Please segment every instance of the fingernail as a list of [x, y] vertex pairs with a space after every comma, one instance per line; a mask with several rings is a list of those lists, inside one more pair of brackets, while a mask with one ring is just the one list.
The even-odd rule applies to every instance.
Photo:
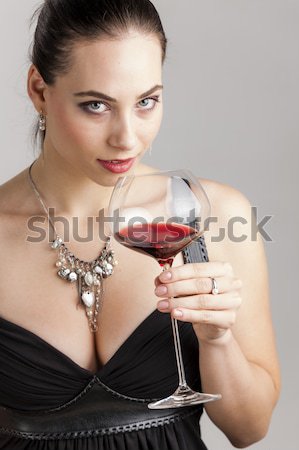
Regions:
[[165, 286], [160, 286], [162, 285], [158, 286], [155, 290], [155, 294], [159, 295], [163, 295], [167, 293], [167, 287]]
[[160, 276], [160, 279], [161, 281], [165, 281], [170, 280], [172, 276], [171, 272], [167, 271], [163, 272]]
[[169, 307], [169, 302], [167, 300], [163, 300], [163, 301], [158, 302], [158, 308], [161, 309], [168, 309]]
[[180, 310], [174, 310], [173, 315], [178, 318], [183, 316], [183, 312]]

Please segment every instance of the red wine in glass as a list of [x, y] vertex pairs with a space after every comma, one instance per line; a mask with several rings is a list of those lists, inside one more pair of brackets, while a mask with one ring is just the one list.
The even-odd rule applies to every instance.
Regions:
[[[109, 205], [109, 216], [115, 218], [110, 224], [111, 231], [117, 241], [128, 248], [148, 255], [156, 259], [164, 271], [171, 267], [175, 256], [204, 232], [210, 210], [209, 201], [200, 183], [189, 170], [154, 172], [142, 175], [128, 175], [119, 178], [113, 190]], [[177, 319], [171, 318], [179, 381], [179, 386], [173, 394], [163, 399], [148, 404], [149, 409], [175, 408], [203, 403], [220, 399], [222, 395], [195, 392], [186, 383]]]
[[172, 223], [143, 223], [141, 224], [134, 224], [120, 230], [117, 234], [117, 240], [124, 245], [128, 246], [137, 251], [141, 251], [150, 255], [156, 259], [162, 267], [167, 263], [171, 265], [174, 257], [184, 248], [191, 243], [198, 234], [195, 228], [188, 225]]

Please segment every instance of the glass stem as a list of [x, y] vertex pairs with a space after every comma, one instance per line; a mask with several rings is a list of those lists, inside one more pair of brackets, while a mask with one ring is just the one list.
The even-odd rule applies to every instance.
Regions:
[[[173, 332], [174, 343], [176, 359], [178, 371], [179, 381], [179, 387], [183, 388], [187, 386], [183, 361], [182, 354], [180, 339], [178, 326], [178, 322], [175, 318], [171, 317], [172, 328]], [[167, 263], [166, 262], [163, 266], [163, 271], [164, 271], [168, 270], [171, 266], [171, 264]]]
[[177, 364], [179, 379], [179, 387], [186, 387], [187, 385], [186, 381], [184, 368], [182, 356], [181, 346], [177, 320], [173, 318], [171, 318], [173, 332], [175, 351]]

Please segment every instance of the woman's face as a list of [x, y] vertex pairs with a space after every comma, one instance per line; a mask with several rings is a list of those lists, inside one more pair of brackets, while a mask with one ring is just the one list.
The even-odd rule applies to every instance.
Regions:
[[[99, 40], [92, 42], [78, 42], [72, 51], [72, 64], [68, 73], [57, 77], [54, 86], [47, 86], [44, 92], [45, 104], [45, 113], [47, 117], [47, 131], [45, 141], [45, 150], [51, 157], [58, 157], [60, 166], [74, 174], [87, 176], [94, 181], [103, 185], [113, 185], [122, 171], [131, 172], [151, 144], [158, 132], [162, 118], [162, 52], [160, 43], [157, 37], [134, 33], [120, 40]], [[115, 160], [125, 160], [133, 157], [132, 163], [126, 166], [106, 163]]]

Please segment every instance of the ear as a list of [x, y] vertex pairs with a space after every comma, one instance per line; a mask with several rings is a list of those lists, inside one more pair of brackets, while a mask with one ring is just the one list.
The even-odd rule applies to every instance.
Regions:
[[42, 77], [35, 66], [31, 65], [28, 72], [27, 87], [27, 91], [30, 98], [33, 103], [36, 110], [39, 114], [42, 110], [45, 115], [46, 113], [46, 103], [44, 94], [47, 86]]

